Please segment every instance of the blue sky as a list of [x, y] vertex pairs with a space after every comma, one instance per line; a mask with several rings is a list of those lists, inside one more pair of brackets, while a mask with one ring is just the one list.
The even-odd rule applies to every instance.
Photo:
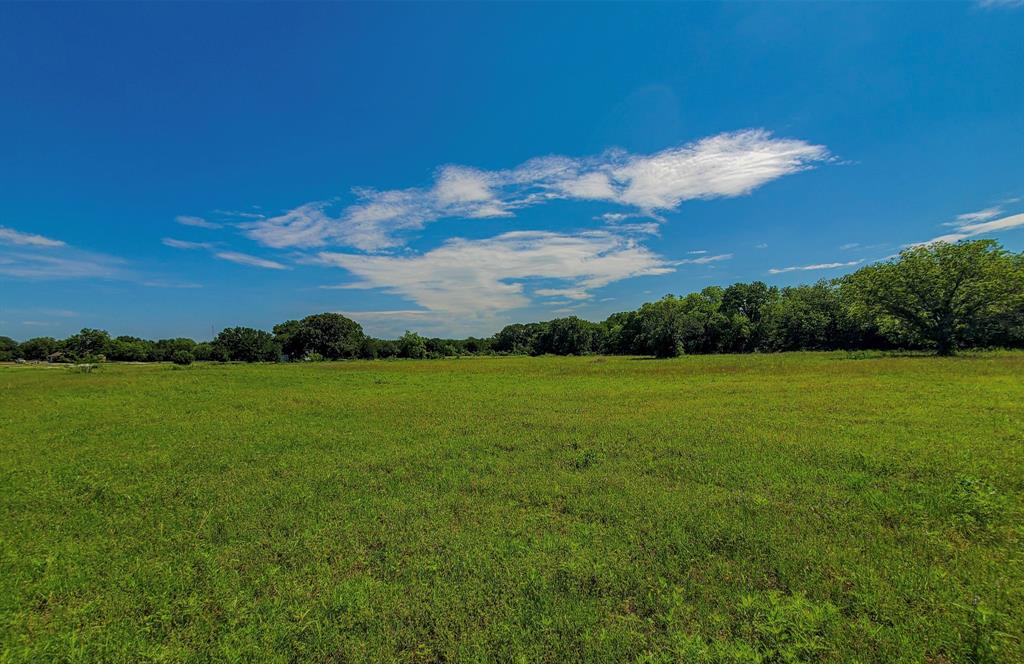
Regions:
[[419, 4], [213, 5], [179, 4], [0, 5], [0, 334], [16, 337], [62, 336], [86, 326], [153, 338], [183, 335], [203, 339], [229, 324], [261, 327], [324, 310], [348, 313], [374, 335], [396, 335], [408, 328], [439, 335], [489, 334], [505, 323], [577, 315], [596, 320], [667, 294], [756, 279], [783, 286], [834, 277], [914, 243], [938, 238], [991, 237], [1017, 252], [1024, 248], [1024, 9], [1018, 2], [922, 4]]

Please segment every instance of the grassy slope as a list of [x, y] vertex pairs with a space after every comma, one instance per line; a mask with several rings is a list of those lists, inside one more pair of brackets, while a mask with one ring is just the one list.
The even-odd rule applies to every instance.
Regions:
[[1024, 353], [949, 358], [849, 358], [842, 354], [689, 357], [665, 362], [616, 358], [518, 358], [259, 366], [106, 366], [90, 375], [43, 367], [0, 368], [0, 659], [275, 659], [357, 660], [524, 659], [741, 658], [750, 651], [832, 661], [964, 661], [979, 653], [999, 661], [1024, 660]]

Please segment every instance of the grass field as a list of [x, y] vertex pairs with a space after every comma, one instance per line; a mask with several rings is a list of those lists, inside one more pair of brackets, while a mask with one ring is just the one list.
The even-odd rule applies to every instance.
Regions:
[[1024, 661], [1024, 353], [999, 353], [950, 358], [805, 354], [689, 357], [666, 361], [619, 358], [511, 358], [283, 365], [105, 366], [88, 375], [54, 367], [0, 366], [0, 660], [521, 661]]

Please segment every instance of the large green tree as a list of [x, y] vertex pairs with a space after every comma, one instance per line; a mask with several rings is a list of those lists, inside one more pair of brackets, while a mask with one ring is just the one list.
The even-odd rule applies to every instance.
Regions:
[[639, 310], [632, 312], [623, 326], [622, 336], [629, 340], [630, 352], [641, 354], [647, 354], [662, 358], [682, 355], [685, 351], [684, 340], [687, 336], [688, 322], [685, 308], [682, 299], [672, 295], [667, 295], [660, 300], [642, 305]]
[[760, 281], [748, 283], [736, 283], [725, 289], [722, 296], [721, 312], [729, 321], [729, 332], [725, 342], [725, 349], [734, 352], [744, 352], [763, 348], [766, 342], [767, 331], [765, 321], [779, 295], [779, 290]]
[[528, 323], [526, 324], [511, 324], [506, 326], [494, 335], [492, 346], [495, 351], [516, 354], [538, 354], [539, 350], [539, 341], [545, 333], [547, 325], [543, 323]]
[[584, 355], [592, 352], [599, 346], [600, 330], [598, 325], [574, 316], [552, 320], [547, 323], [545, 331], [540, 340], [540, 352], [560, 355]]
[[1013, 309], [1024, 295], [1024, 261], [1021, 256], [1009, 253], [993, 240], [977, 240], [954, 243], [937, 243], [905, 249], [895, 259], [862, 268], [845, 279], [843, 286], [850, 290], [860, 307], [888, 320], [883, 322], [897, 325], [897, 330], [933, 348], [940, 355], [951, 355], [982, 326]]
[[418, 334], [407, 330], [397, 343], [398, 347], [398, 356], [411, 359], [424, 359], [427, 355], [426, 340]]
[[110, 352], [111, 338], [106, 331], [97, 329], [83, 328], [80, 332], [64, 340], [62, 350], [70, 357], [75, 360], [93, 359], [101, 356], [105, 356]]
[[340, 314], [334, 313], [322, 313], [308, 316], [299, 321], [287, 321], [274, 327], [274, 335], [284, 352], [290, 359], [297, 360], [315, 353], [327, 359], [348, 359], [360, 357], [365, 336], [360, 325], [354, 321]]
[[838, 291], [827, 282], [820, 280], [817, 284], [784, 288], [766, 314], [765, 348], [777, 351], [832, 350], [844, 346], [843, 322], [844, 318]]

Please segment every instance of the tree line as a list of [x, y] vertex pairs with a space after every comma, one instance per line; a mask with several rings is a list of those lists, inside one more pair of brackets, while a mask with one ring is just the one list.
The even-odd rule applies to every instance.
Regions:
[[431, 358], [486, 354], [572, 355], [619, 354], [671, 357], [685, 354], [877, 349], [928, 349], [945, 356], [964, 348], [1024, 348], [1024, 253], [1010, 253], [991, 239], [911, 247], [889, 260], [870, 265], [841, 278], [808, 285], [779, 288], [757, 281], [723, 287], [713, 286], [683, 296], [669, 295], [631, 311], [614, 314], [599, 323], [572, 316], [541, 322], [508, 325], [491, 337], [458, 339], [428, 338], [409, 331], [398, 339], [376, 339], [365, 334], [358, 323], [340, 314], [324, 313], [275, 325], [271, 332], [245, 327], [224, 328], [210, 343], [181, 338], [152, 341], [130, 336], [112, 337], [103, 330], [85, 329], [63, 340], [43, 336], [20, 343], [0, 336], [0, 360], [67, 362], [102, 361], [161, 362], [226, 361], [259, 362], [392, 358]]

